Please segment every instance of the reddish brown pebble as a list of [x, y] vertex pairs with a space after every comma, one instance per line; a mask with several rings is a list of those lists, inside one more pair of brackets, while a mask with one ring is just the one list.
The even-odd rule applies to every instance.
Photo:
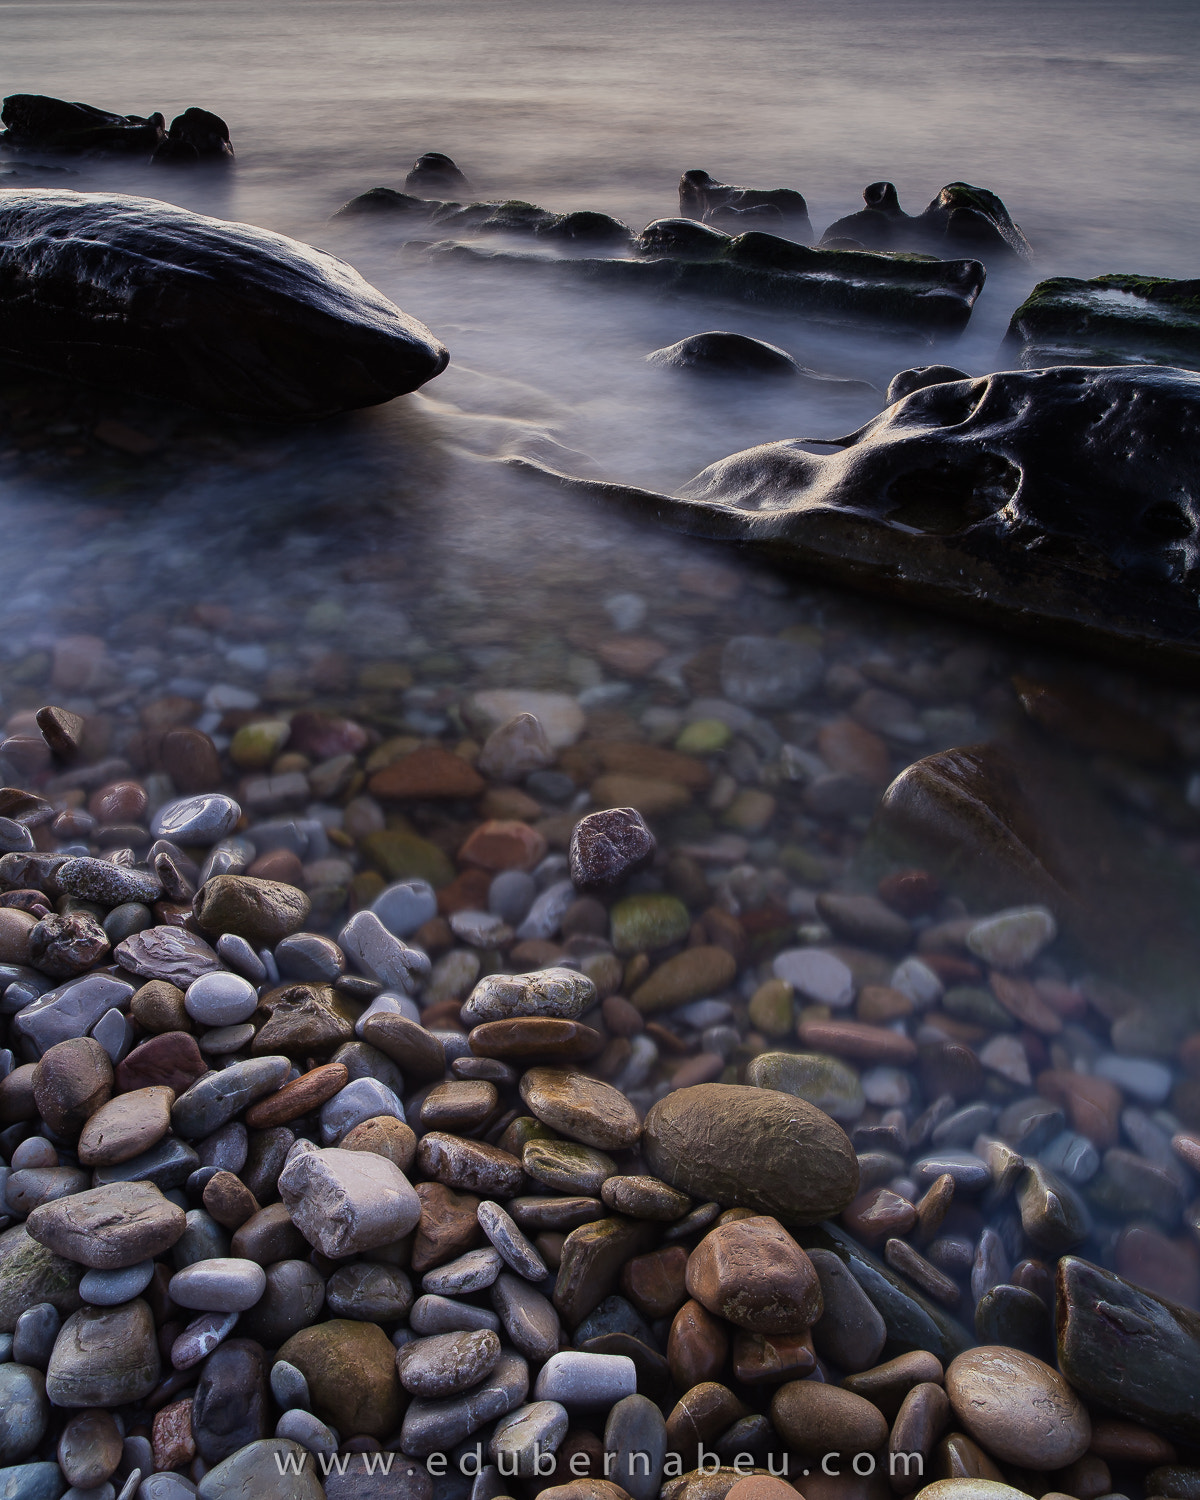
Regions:
[[512, 870], [530, 871], [545, 857], [548, 847], [546, 839], [530, 825], [523, 822], [492, 819], [476, 828], [458, 851], [460, 863], [477, 866], [489, 872]]
[[209, 735], [195, 728], [177, 728], [168, 731], [162, 739], [161, 754], [163, 768], [171, 778], [178, 793], [185, 796], [219, 789], [223, 780], [219, 753]]
[[[457, 798], [469, 799], [479, 796], [486, 788], [485, 781], [467, 760], [442, 746], [425, 746], [414, 751], [375, 773], [368, 782], [371, 795], [386, 800]], [[293, 743], [295, 739], [295, 724], [293, 720]]]
[[408, 1124], [390, 1116], [378, 1116], [369, 1119], [352, 1128], [338, 1143], [338, 1149], [343, 1150], [372, 1152], [385, 1157], [406, 1174], [410, 1171], [416, 1152], [416, 1135]]
[[189, 1398], [161, 1408], [154, 1416], [151, 1439], [155, 1471], [161, 1473], [181, 1468], [197, 1456], [192, 1430], [192, 1400]]
[[672, 1378], [678, 1387], [686, 1390], [702, 1382], [714, 1380], [722, 1371], [729, 1353], [729, 1334], [724, 1324], [695, 1299], [689, 1299], [679, 1310], [672, 1321], [667, 1344], [667, 1359]]
[[1062, 1017], [1044, 1000], [1032, 982], [994, 970], [989, 975], [990, 988], [1002, 1006], [1017, 1020], [1042, 1036], [1055, 1036], [1063, 1030]]
[[236, 1230], [260, 1211], [260, 1206], [254, 1196], [241, 1180], [231, 1172], [222, 1170], [217, 1172], [206, 1184], [202, 1196], [203, 1206], [216, 1222], [226, 1228]]
[[842, 1222], [850, 1233], [867, 1245], [878, 1245], [889, 1237], [906, 1235], [915, 1225], [917, 1217], [913, 1204], [886, 1187], [879, 1187], [857, 1197], [841, 1214]]
[[883, 1027], [847, 1021], [802, 1020], [797, 1027], [798, 1039], [806, 1049], [852, 1059], [871, 1064], [883, 1064], [905, 1067], [917, 1059], [917, 1046], [909, 1037]]
[[144, 820], [148, 805], [147, 794], [139, 782], [123, 781], [110, 784], [93, 793], [88, 803], [88, 811], [102, 824], [140, 823]]
[[733, 1337], [733, 1368], [738, 1380], [751, 1385], [776, 1384], [807, 1376], [815, 1368], [816, 1360], [810, 1333], [766, 1335], [739, 1329]]
[[32, 1082], [34, 1099], [41, 1117], [56, 1135], [71, 1139], [77, 1137], [91, 1115], [110, 1099], [114, 1081], [111, 1061], [101, 1045], [91, 1037], [75, 1037], [51, 1046], [35, 1066]]
[[1114, 1418], [1094, 1421], [1090, 1452], [1110, 1462], [1127, 1463], [1150, 1466], [1176, 1464], [1178, 1457], [1177, 1450], [1169, 1440], [1137, 1423]]
[[412, 1270], [417, 1276], [446, 1263], [482, 1243], [483, 1235], [476, 1213], [482, 1199], [472, 1194], [460, 1194], [438, 1182], [421, 1182], [414, 1187], [421, 1202], [421, 1215], [415, 1234], [412, 1251]]
[[319, 1107], [349, 1082], [348, 1069], [341, 1063], [329, 1063], [310, 1070], [286, 1084], [274, 1094], [254, 1105], [246, 1112], [245, 1121], [250, 1129], [264, 1129], [286, 1124]]
[[482, 1023], [471, 1030], [468, 1039], [471, 1050], [476, 1056], [516, 1062], [582, 1060], [596, 1056], [603, 1050], [604, 1040], [597, 1031], [579, 1022], [546, 1017], [519, 1017]]
[[193, 1037], [181, 1031], [173, 1031], [154, 1037], [133, 1050], [116, 1068], [116, 1084], [119, 1091], [125, 1092], [155, 1085], [166, 1085], [180, 1095], [209, 1070]]
[[910, 918], [923, 915], [931, 911], [941, 895], [937, 879], [927, 871], [916, 869], [908, 869], [895, 872], [881, 880], [877, 888], [880, 898], [903, 915]]
[[1124, 1103], [1123, 1097], [1116, 1085], [1103, 1078], [1062, 1070], [1049, 1070], [1039, 1074], [1036, 1081], [1037, 1091], [1042, 1097], [1064, 1108], [1073, 1128], [1101, 1149], [1114, 1146], [1118, 1140], [1120, 1112]]
[[291, 885], [301, 885], [303, 881], [303, 867], [299, 858], [292, 850], [278, 849], [267, 852], [255, 859], [246, 870], [246, 876]]
[[644, 1317], [652, 1321], [673, 1316], [687, 1299], [686, 1280], [687, 1252], [681, 1245], [672, 1245], [630, 1260], [622, 1270], [620, 1284], [622, 1292]]
[[805, 1332], [820, 1315], [823, 1307], [820, 1283], [811, 1261], [777, 1220], [768, 1216], [754, 1216], [717, 1226], [702, 1239], [689, 1258], [686, 1279], [688, 1291], [712, 1313], [751, 1332], [773, 1335]]
[[870, 1401], [890, 1420], [894, 1419], [909, 1391], [915, 1386], [924, 1382], [943, 1384], [944, 1374], [942, 1363], [931, 1353], [923, 1350], [916, 1350], [898, 1356], [870, 1369], [847, 1376], [842, 1383], [845, 1388]]

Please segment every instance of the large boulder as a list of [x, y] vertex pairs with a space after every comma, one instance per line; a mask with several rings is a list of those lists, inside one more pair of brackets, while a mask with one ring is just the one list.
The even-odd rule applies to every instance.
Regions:
[[990, 191], [957, 181], [944, 187], [920, 215], [909, 215], [901, 208], [895, 185], [884, 180], [870, 184], [863, 192], [866, 208], [831, 224], [821, 239], [822, 245], [880, 251], [930, 253], [937, 255], [973, 254], [990, 261], [1031, 258], [1030, 245], [999, 197]]
[[1023, 369], [1060, 364], [1114, 365], [1159, 362], [1200, 370], [1200, 281], [1122, 273], [1102, 275], [1090, 280], [1059, 276], [1038, 283], [1011, 317], [1004, 348], [1015, 352]]
[[4, 98], [0, 120], [7, 129], [0, 136], [0, 144], [10, 149], [72, 155], [150, 155], [165, 137], [165, 119], [158, 111], [147, 117], [117, 114], [81, 103], [65, 101], [43, 95], [17, 94]]
[[1171, 670], [1200, 667], [1196, 571], [1200, 532], [1200, 375], [1168, 367], [1062, 367], [921, 384], [852, 434], [828, 441], [833, 453], [812, 453], [800, 439], [763, 444], [715, 463], [671, 496], [600, 482], [572, 481], [572, 487], [694, 535], [752, 545], [783, 565], [915, 603], [1126, 657], [1143, 665], [1156, 659]]
[[213, 411], [266, 420], [307, 419], [380, 403], [415, 389], [444, 370], [450, 356], [437, 339], [337, 258], [258, 227], [212, 219], [151, 198], [45, 189], [0, 190], [0, 359], [114, 389], [184, 401]]
[[806, 201], [801, 193], [792, 189], [752, 189], [717, 182], [706, 170], [692, 169], [683, 173], [679, 183], [679, 202], [681, 215], [699, 220], [714, 221], [742, 227], [752, 227], [756, 221], [768, 229], [773, 221], [787, 230], [789, 237], [805, 243], [812, 239], [812, 231]]

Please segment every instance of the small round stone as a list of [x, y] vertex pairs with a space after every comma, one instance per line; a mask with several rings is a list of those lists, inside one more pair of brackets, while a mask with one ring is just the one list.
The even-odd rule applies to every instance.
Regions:
[[185, 1008], [192, 1018], [205, 1026], [220, 1027], [232, 1026], [249, 1020], [258, 1006], [258, 995], [253, 985], [240, 975], [221, 970], [200, 976], [185, 991]]
[[229, 1257], [197, 1261], [178, 1272], [171, 1278], [168, 1289], [170, 1297], [180, 1306], [200, 1311], [241, 1312], [255, 1306], [266, 1289], [266, 1274], [263, 1268], [253, 1261]]
[[151, 831], [156, 838], [165, 838], [181, 845], [213, 845], [230, 833], [241, 818], [241, 808], [234, 800], [220, 793], [208, 793], [167, 802], [156, 813], [151, 824]]
[[154, 1262], [148, 1259], [131, 1266], [109, 1271], [92, 1269], [86, 1272], [80, 1283], [80, 1294], [84, 1301], [96, 1306], [117, 1306], [139, 1296], [150, 1283], [154, 1272]]

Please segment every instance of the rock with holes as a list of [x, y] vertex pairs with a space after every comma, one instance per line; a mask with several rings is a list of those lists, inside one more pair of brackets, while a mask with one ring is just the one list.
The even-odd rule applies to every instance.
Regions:
[[694, 535], [756, 546], [802, 570], [917, 603], [1133, 659], [1196, 671], [1200, 664], [1200, 456], [1200, 375], [1164, 366], [1108, 367], [1061, 366], [945, 381], [936, 366], [900, 399], [854, 433], [830, 441], [831, 452], [813, 453], [799, 439], [764, 444], [714, 463], [673, 497], [602, 482], [575, 481], [573, 486]]

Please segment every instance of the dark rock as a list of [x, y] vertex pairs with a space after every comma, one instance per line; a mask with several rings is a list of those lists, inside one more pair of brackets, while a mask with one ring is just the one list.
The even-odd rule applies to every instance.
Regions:
[[640, 814], [634, 808], [617, 808], [585, 815], [574, 827], [570, 841], [569, 854], [571, 879], [577, 888], [583, 890], [600, 890], [613, 887], [652, 860], [656, 847], [656, 840]]
[[885, 406], [889, 406], [915, 391], [933, 385], [973, 378], [968, 373], [947, 365], [930, 365], [912, 368], [898, 373], [889, 383], [885, 397]]
[[1059, 1363], [1068, 1380], [1084, 1399], [1121, 1416], [1143, 1423], [1192, 1446], [1200, 1440], [1200, 1314], [1156, 1296], [1095, 1265], [1073, 1256], [1064, 1256], [1058, 1265], [1057, 1334]]
[[1105, 365], [1159, 363], [1200, 370], [1200, 281], [1128, 274], [1108, 274], [1088, 280], [1059, 276], [1039, 283], [1012, 315], [1004, 347], [1018, 352], [1023, 369], [1064, 364]]
[[681, 215], [702, 220], [723, 216], [736, 217], [755, 210], [772, 210], [792, 231], [794, 238], [807, 243], [812, 239], [812, 228], [805, 199], [798, 191], [787, 189], [750, 189], [716, 182], [707, 171], [692, 168], [683, 174], [679, 183], [679, 202]]
[[42, 151], [66, 154], [108, 155], [151, 154], [163, 137], [165, 121], [160, 112], [147, 118], [115, 114], [81, 103], [72, 103], [41, 95], [17, 94], [4, 99], [0, 119], [7, 128], [0, 140], [9, 149]]
[[0, 213], [0, 290], [5, 306], [0, 355], [18, 364], [107, 387], [182, 400], [216, 411], [271, 420], [313, 418], [389, 400], [434, 378], [448, 363], [448, 353], [423, 325], [403, 313], [341, 261], [287, 238], [252, 226], [217, 221], [149, 198], [19, 188], [5, 193]]
[[935, 331], [962, 329], [986, 277], [982, 263], [973, 259], [942, 261], [811, 248], [757, 229], [732, 237], [708, 225], [680, 218], [652, 222], [634, 241], [634, 258], [559, 258], [480, 248], [448, 239], [424, 247], [419, 253], [434, 261], [492, 266], [576, 285], [647, 291], [655, 296], [693, 295], [778, 308], [819, 322], [860, 323]]
[[304, 1259], [282, 1259], [266, 1267], [267, 1288], [259, 1302], [248, 1312], [242, 1315], [239, 1325], [241, 1331], [270, 1348], [279, 1348], [298, 1332], [316, 1323], [325, 1301], [325, 1284], [317, 1270]]
[[968, 254], [995, 260], [1031, 258], [1030, 245], [1000, 199], [988, 190], [957, 182], [946, 185], [920, 215], [912, 216], [902, 211], [894, 184], [884, 181], [871, 183], [862, 193], [867, 208], [831, 224], [820, 241], [822, 247], [835, 242], [844, 249], [853, 243], [864, 250], [931, 253], [938, 255]]
[[202, 975], [223, 967], [214, 950], [199, 936], [185, 928], [163, 925], [139, 931], [118, 944], [114, 952], [115, 959], [124, 969], [148, 979], [166, 981], [184, 989]]
[[797, 362], [780, 347], [741, 334], [716, 330], [690, 336], [672, 345], [654, 351], [646, 357], [648, 363], [662, 367], [707, 373], [728, 373], [742, 375], [776, 375], [793, 376], [801, 373]]
[[173, 120], [169, 130], [157, 147], [152, 158], [153, 165], [190, 165], [200, 163], [230, 163], [235, 156], [226, 122], [216, 115], [201, 108], [191, 107]]
[[981, 620], [1175, 669], [1200, 666], [1194, 581], [1200, 555], [1200, 470], [1191, 436], [1200, 421], [1200, 376], [1161, 367], [1096, 369], [1061, 367], [1035, 372], [1010, 372], [918, 388], [848, 437], [832, 440], [840, 452], [816, 456], [794, 440], [764, 445], [719, 461], [672, 497], [601, 482], [572, 481], [573, 487], [698, 536], [750, 544], [797, 569]]
[[470, 185], [466, 177], [449, 156], [439, 152], [426, 152], [417, 159], [405, 179], [405, 192], [415, 194], [457, 194], [469, 190]]
[[990, 1345], [1001, 1344], [1018, 1348], [1048, 1363], [1054, 1363], [1053, 1333], [1049, 1310], [1041, 1298], [1027, 1288], [1001, 1283], [987, 1291], [977, 1304], [974, 1321], [975, 1333], [981, 1344]]
[[267, 1436], [267, 1381], [263, 1347], [248, 1339], [230, 1339], [217, 1348], [205, 1363], [193, 1401], [192, 1430], [199, 1456], [208, 1464], [216, 1464], [244, 1446]]
[[29, 934], [29, 951], [32, 964], [44, 973], [57, 978], [70, 978], [91, 968], [107, 956], [111, 946], [96, 918], [85, 912], [77, 911], [60, 916], [52, 915], [40, 919]]

